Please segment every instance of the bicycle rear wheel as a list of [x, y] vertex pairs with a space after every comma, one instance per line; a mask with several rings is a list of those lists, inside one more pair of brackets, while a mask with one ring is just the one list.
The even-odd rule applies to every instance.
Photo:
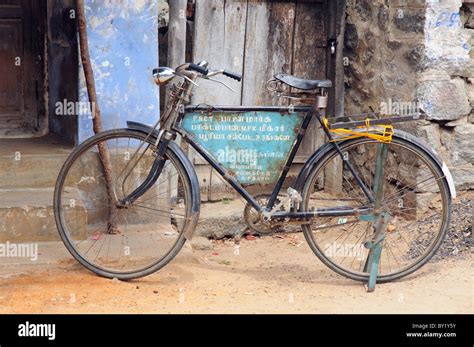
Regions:
[[[428, 262], [440, 246], [447, 232], [450, 218], [451, 204], [449, 188], [441, 168], [425, 150], [415, 143], [399, 137], [395, 137], [390, 143], [383, 184], [384, 196], [382, 202], [382, 211], [390, 215], [390, 219], [384, 240], [377, 281], [381, 282], [394, 280], [412, 273]], [[302, 225], [305, 237], [316, 256], [331, 269], [344, 276], [355, 280], [366, 281], [369, 276], [365, 267], [369, 251], [363, 243], [370, 240], [374, 232], [374, 222], [359, 216], [350, 217], [317, 217], [310, 225]], [[343, 162], [337, 151], [333, 148], [324, 154], [309, 174], [303, 190], [302, 211], [311, 211], [319, 208], [340, 206], [359, 208], [374, 207]], [[344, 155], [344, 159], [351, 163], [366, 186], [372, 191], [374, 183], [376, 156], [378, 142], [367, 138], [359, 138], [340, 143], [340, 147]]]
[[[121, 206], [117, 202], [128, 195], [141, 185], [147, 177], [155, 159], [153, 138], [146, 140], [146, 134], [128, 129], [119, 129], [104, 132], [87, 140], [71, 153], [61, 170], [56, 184], [54, 203], [56, 223], [63, 242], [74, 258], [87, 268], [101, 276], [126, 280], [146, 276], [165, 266], [179, 251], [185, 243], [185, 234], [188, 228], [194, 227], [194, 223], [190, 223], [191, 209], [191, 184], [183, 165], [170, 148], [166, 150], [164, 168], [153, 186], [129, 206]], [[113, 196], [111, 200], [102, 159], [104, 152], [108, 158]], [[112, 222], [114, 227], [110, 228]]]

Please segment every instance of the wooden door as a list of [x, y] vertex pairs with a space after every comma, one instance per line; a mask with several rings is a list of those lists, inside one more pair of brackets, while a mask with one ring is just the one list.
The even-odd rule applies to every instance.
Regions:
[[[194, 60], [207, 59], [213, 68], [226, 68], [243, 75], [242, 83], [223, 79], [237, 91], [233, 93], [222, 87], [211, 82], [202, 82], [200, 87], [195, 91], [193, 103], [198, 104], [203, 103], [213, 105], [264, 105], [268, 106], [289, 105], [289, 101], [267, 91], [266, 83], [275, 74], [283, 72], [305, 78], [323, 79], [327, 78], [328, 5], [326, 0], [295, 0], [291, 1], [229, 0], [197, 0], [196, 5], [195, 34], [193, 56]], [[298, 154], [297, 162], [304, 162], [324, 140], [324, 135], [317, 131], [315, 122], [311, 127]]]
[[37, 19], [37, 13], [38, 1], [32, 0], [0, 0], [0, 136], [34, 134], [38, 129], [37, 95], [38, 89], [38, 69], [41, 63], [41, 56], [37, 51], [38, 34]]
[[[200, 87], [194, 90], [192, 104], [229, 105], [257, 105], [264, 106], [290, 105], [289, 101], [269, 92], [266, 87], [266, 82], [276, 74], [283, 72], [305, 78], [322, 79], [330, 78], [328, 74], [329, 61], [327, 44], [329, 37], [329, 0], [300, 0], [278, 1], [246, 0], [196, 0], [193, 61], [208, 60], [212, 68], [225, 68], [243, 75], [242, 83], [224, 78], [220, 78], [235, 89], [235, 94], [212, 82], [200, 81]], [[326, 139], [314, 118], [296, 158], [295, 164], [304, 163], [308, 158]], [[197, 167], [198, 171], [211, 174], [209, 168], [202, 168], [204, 163], [194, 151], [189, 152]], [[213, 190], [218, 181], [207, 178], [201, 184], [208, 187], [208, 192]]]

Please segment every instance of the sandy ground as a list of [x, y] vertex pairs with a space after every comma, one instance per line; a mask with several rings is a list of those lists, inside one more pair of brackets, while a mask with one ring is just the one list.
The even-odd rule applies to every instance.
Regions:
[[378, 285], [374, 293], [366, 293], [363, 284], [339, 276], [319, 262], [304, 241], [302, 234], [294, 234], [279, 238], [269, 236], [251, 241], [243, 240], [237, 252], [232, 241], [214, 243], [214, 250], [198, 251], [186, 246], [173, 262], [154, 275], [130, 282], [124, 282], [100, 278], [84, 269], [65, 253], [53, 262], [37, 265], [0, 266], [0, 313], [473, 313], [472, 261], [470, 256], [429, 263], [415, 274], [395, 282]]

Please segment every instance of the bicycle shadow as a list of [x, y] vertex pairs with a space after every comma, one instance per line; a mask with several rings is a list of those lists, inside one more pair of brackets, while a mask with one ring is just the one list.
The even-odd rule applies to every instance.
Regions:
[[[348, 287], [360, 286], [362, 282], [356, 281], [345, 277], [336, 273], [315, 259], [315, 266], [310, 266], [299, 264], [277, 263], [273, 262], [271, 266], [260, 264], [256, 266], [243, 266], [239, 264], [235, 266], [230, 266], [214, 262], [206, 262], [200, 261], [198, 266], [195, 261], [192, 265], [212, 271], [217, 271], [238, 277], [244, 276], [251, 277], [251, 279], [261, 282], [276, 282], [280, 285], [286, 285], [290, 286], [296, 283], [300, 284], [333, 285]], [[414, 273], [402, 278], [388, 283], [403, 283], [416, 284], [417, 279], [434, 274], [438, 271], [435, 266], [426, 266]]]

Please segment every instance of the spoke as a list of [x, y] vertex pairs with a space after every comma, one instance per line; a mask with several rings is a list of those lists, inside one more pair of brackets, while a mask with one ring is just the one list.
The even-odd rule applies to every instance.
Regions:
[[80, 226], [73, 229], [71, 233], [70, 231], [70, 234], [74, 234], [73, 233], [87, 225], [87, 220], [86, 222], [80, 225]]
[[[333, 242], [336, 242], [339, 238], [345, 234], [344, 232], [341, 232], [339, 235]], [[332, 235], [325, 238], [325, 239], [320, 242], [323, 243], [331, 237], [332, 237]], [[352, 231], [353, 229], [354, 231], [354, 226], [358, 224], [353, 224], [352, 228], [353, 227]], [[313, 234], [314, 236], [314, 233]]]
[[[370, 224], [368, 224], [368, 225], [365, 232], [361, 234], [361, 235], [357, 240], [355, 244], [359, 244], [362, 239], [363, 239], [367, 232], [370, 227]], [[354, 262], [357, 258], [358, 257], [356, 257], [355, 256], [350, 265], [351, 270]]]
[[[110, 172], [115, 198], [142, 184], [149, 175], [155, 159], [151, 155], [153, 145], [134, 137], [125, 134], [105, 138], [95, 142], [83, 151], [70, 166], [62, 187], [59, 205], [63, 230], [73, 245], [75, 251], [94, 266], [110, 268], [109, 271], [140, 271], [146, 269], [144, 262], [156, 257], [155, 263], [159, 255], [168, 245], [169, 241], [163, 239], [160, 230], [155, 236], [148, 228], [153, 222], [153, 227], [165, 230], [168, 225], [182, 230], [188, 219], [187, 209], [181, 209], [181, 204], [174, 209], [170, 209], [169, 195], [171, 190], [166, 186], [174, 176], [181, 177], [178, 170], [168, 173], [173, 164], [170, 159], [163, 165], [163, 173], [150, 189], [138, 198], [133, 207], [117, 209], [117, 220], [120, 233], [111, 235], [107, 232], [103, 222], [107, 219], [109, 208], [113, 202], [109, 201], [104, 169], [100, 164], [110, 156]], [[173, 192], [177, 192], [182, 186], [172, 188]], [[71, 199], [77, 200], [75, 206], [70, 204]], [[133, 247], [129, 254], [126, 247]], [[128, 180], [121, 181], [127, 174]], [[127, 160], [130, 153], [131, 159]], [[122, 158], [122, 154], [128, 156]]]
[[[355, 225], [354, 223], [352, 231], [349, 233], [348, 234], [345, 239], [341, 242], [341, 244], [345, 244], [345, 242], [350, 235], [354, 232], [355, 228], [356, 223]], [[340, 263], [339, 265], [342, 265], [345, 260], [348, 257], [346, 256]], [[355, 243], [354, 245], [356, 245]]]
[[101, 252], [107, 238], [108, 235], [109, 237], [109, 234], [107, 234], [103, 237], [103, 241], [100, 247], [98, 252], [97, 253], [96, 258], [95, 256], [94, 261], [95, 263], [97, 259]]
[[97, 243], [97, 241], [93, 241], [87, 250], [83, 255], [85, 258], [89, 252]]
[[[343, 224], [325, 224], [318, 226], [316, 226], [313, 230], [312, 228], [313, 232], [319, 230], [334, 228], [339, 227], [343, 227], [351, 224], [358, 223], [361, 221], [359, 220], [352, 220], [347, 222]], [[316, 223], [317, 219], [314, 219], [313, 223]]]
[[[135, 180], [135, 181], [129, 183], [127, 192], [129, 189], [130, 191], [130, 187], [134, 187], [136, 183], [140, 178], [145, 177], [145, 180], [151, 173], [151, 169], [153, 165], [153, 163], [144, 171], [149, 173], [145, 175], [138, 175], [138, 176]], [[141, 182], [137, 187], [141, 184], [144, 182]], [[137, 164], [138, 166], [138, 163]]]
[[138, 207], [143, 208], [149, 210], [155, 211], [163, 213], [171, 214], [170, 215], [176, 216], [187, 217], [183, 214], [178, 214], [171, 210], [167, 211], [154, 208], [147, 205], [141, 205], [133, 204], [132, 207]]
[[[395, 192], [384, 197], [383, 203], [385, 204], [388, 202], [393, 201], [400, 198], [401, 197], [397, 196], [400, 192], [405, 191], [409, 191], [415, 193], [413, 189], [414, 188], [418, 185], [426, 182], [436, 177], [434, 176], [431, 177], [423, 181], [418, 183], [418, 182], [413, 185], [408, 186], [401, 188], [403, 189], [398, 190]], [[442, 176], [437, 179], [435, 179], [436, 182], [442, 179], [446, 176]]]
[[401, 266], [392, 250], [391, 245], [390, 247], [389, 241], [390, 240], [386, 239], [387, 248], [394, 257], [394, 259], [397, 264], [400, 270]]
[[160, 217], [167, 217], [171, 218], [171, 217], [175, 218], [179, 220], [190, 220], [190, 218], [188, 217], [175, 217], [175, 215], [171, 212], [162, 212], [154, 213], [149, 211], [149, 209], [142, 209], [141, 207], [137, 206], [134, 207], [140, 207], [134, 211], [132, 206], [131, 210], [134, 212], [138, 214], [139, 213], [143, 213], [151, 216]]
[[[365, 197], [358, 192], [358, 191], [346, 177], [343, 171], [342, 176], [343, 174], [343, 179], [345, 179], [347, 183], [351, 186], [353, 192], [356, 193], [359, 199], [359, 202], [364, 205], [365, 203], [366, 197]], [[362, 191], [362, 189], [359, 185], [359, 189], [361, 189]], [[363, 194], [363, 191], [362, 192]]]
[[[412, 266], [416, 260], [424, 257], [439, 235], [439, 229], [443, 225], [440, 219], [445, 215], [445, 205], [443, 199], [443, 189], [439, 183], [443, 178], [433, 171], [430, 165], [418, 152], [402, 144], [392, 143], [390, 147], [389, 160], [386, 165], [388, 173], [383, 183], [386, 188], [382, 207], [398, 219], [395, 233], [389, 232], [383, 242], [383, 252], [381, 256], [378, 270], [379, 274], [396, 273], [403, 267]], [[314, 176], [310, 193], [306, 199], [306, 209], [331, 208], [342, 206], [350, 206], [355, 208], [361, 206], [369, 206], [362, 189], [344, 165], [338, 186], [342, 183], [342, 190], [334, 189], [327, 185], [324, 174], [326, 167], [330, 167], [337, 158], [332, 156]], [[327, 242], [348, 243], [355, 241], [357, 245], [370, 236], [372, 223], [362, 226], [356, 219], [343, 224], [337, 224], [338, 218], [321, 217], [312, 221], [310, 226], [313, 237], [321, 250]], [[351, 154], [350, 161], [364, 185], [372, 192], [374, 158], [372, 158], [373, 144], [363, 144], [363, 148], [356, 143], [343, 149]], [[364, 263], [357, 260], [356, 253], [348, 253], [342, 258], [331, 260], [342, 267], [357, 272], [358, 266], [363, 267]], [[396, 207], [397, 199], [403, 199], [406, 206], [400, 204]], [[368, 256], [369, 251], [363, 251], [364, 255]]]
[[106, 258], [106, 263], [108, 263], [110, 248], [112, 237], [109, 237], [108, 240], [109, 240], [107, 249]]
[[[146, 202], [155, 198], [163, 195], [168, 193], [172, 193], [169, 191], [163, 191], [151, 197], [147, 198], [144, 200], [140, 200], [140, 198], [135, 201], [137, 202]], [[169, 176], [170, 179], [179, 173], [172, 174], [174, 175]], [[164, 184], [169, 183], [169, 180], [161, 182]], [[176, 191], [179, 189], [177, 188], [173, 188], [172, 192]], [[154, 187], [159, 187], [161, 183], [158, 185]], [[145, 194], [142, 196], [143, 197]], [[179, 181], [178, 182], [179, 184]]]
[[[122, 176], [122, 175], [124, 172], [128, 167], [135, 159], [135, 157], [140, 150], [146, 143], [147, 142], [142, 141], [142, 142], [136, 150], [132, 157], [130, 159], [117, 177], [117, 179]], [[141, 159], [146, 151], [150, 148], [150, 146], [152, 145], [148, 144], [144, 151], [137, 160], [136, 163], [138, 163]], [[136, 165], [132, 167], [131, 170], [137, 165], [135, 164]], [[128, 172], [126, 176], [130, 173], [131, 172]]]

